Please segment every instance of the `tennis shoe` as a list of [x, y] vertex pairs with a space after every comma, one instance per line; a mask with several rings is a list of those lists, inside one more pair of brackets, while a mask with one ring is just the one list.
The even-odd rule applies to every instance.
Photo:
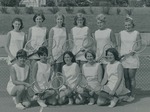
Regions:
[[95, 103], [94, 98], [90, 98], [90, 103], [89, 101], [88, 105], [94, 105], [94, 101]]
[[19, 104], [16, 104], [16, 108], [22, 110], [23, 110], [27, 107], [24, 107], [21, 103], [17, 103]]
[[15, 106], [17, 104], [16, 97], [13, 97], [13, 102], [14, 100]]
[[130, 102], [131, 102], [135, 100], [135, 98], [131, 96], [125, 101]]
[[46, 106], [45, 101], [41, 100], [37, 100], [38, 104], [42, 107], [47, 107], [47, 104]]
[[113, 101], [112, 99], [109, 106], [107, 107], [111, 107], [111, 108], [116, 106], [117, 102], [118, 102], [118, 98], [114, 97]]

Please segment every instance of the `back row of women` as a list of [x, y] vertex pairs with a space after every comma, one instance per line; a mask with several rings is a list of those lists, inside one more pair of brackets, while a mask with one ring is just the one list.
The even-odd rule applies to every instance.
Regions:
[[[29, 106], [29, 102], [24, 102], [21, 97], [24, 92], [25, 88], [32, 85], [25, 83], [27, 76], [18, 76], [16, 66], [22, 65], [23, 63], [18, 61], [27, 58], [27, 54], [23, 51], [18, 51], [23, 48], [26, 42], [30, 40], [35, 40], [42, 45], [43, 42], [48, 39], [48, 52], [46, 47], [41, 47], [37, 56], [34, 55], [31, 59], [34, 60], [31, 65], [34, 65], [32, 69], [33, 80], [37, 81], [37, 86], [40, 91], [42, 88], [42, 76], [38, 75], [41, 72], [45, 73], [50, 66], [47, 67], [47, 62], [46, 60], [50, 58], [50, 62], [54, 62], [58, 58], [55, 68], [56, 72], [62, 72], [66, 77], [69, 82], [69, 90], [76, 79], [74, 75], [81, 71], [87, 81], [89, 86], [83, 89], [83, 88], [78, 87], [76, 94], [80, 94], [81, 97], [77, 98], [78, 99], [73, 98], [74, 91], [69, 91], [67, 87], [62, 89], [64, 92], [66, 88], [65, 96], [60, 90], [60, 96], [58, 101], [57, 97], [56, 103], [52, 98], [56, 97], [47, 97], [51, 100], [39, 99], [36, 101], [42, 106], [46, 106], [45, 102], [51, 104], [62, 104], [67, 102], [66, 98], [68, 98], [68, 103], [72, 104], [76, 102], [78, 104], [85, 103], [87, 98], [85, 94], [88, 92], [88, 100], [89, 104], [94, 104], [96, 100], [98, 105], [101, 105], [110, 103], [109, 107], [114, 107], [118, 101], [118, 96], [128, 94], [126, 101], [133, 101], [135, 95], [134, 91], [135, 85], [135, 76], [136, 72], [139, 67], [139, 60], [137, 55], [132, 52], [132, 47], [135, 41], [141, 39], [140, 35], [138, 31], [134, 30], [134, 22], [132, 18], [128, 16], [125, 19], [124, 26], [125, 24], [125, 30], [119, 32], [119, 36], [116, 38], [112, 30], [106, 27], [106, 18], [104, 14], [100, 14], [96, 17], [98, 28], [92, 35], [89, 28], [86, 25], [86, 19], [83, 14], [79, 13], [75, 16], [74, 21], [75, 28], [74, 26], [69, 33], [65, 27], [65, 18], [63, 14], [57, 12], [56, 17], [56, 26], [52, 27], [48, 33], [47, 28], [42, 26], [43, 21], [44, 22], [45, 18], [43, 14], [37, 14], [33, 17], [33, 21], [37, 24], [30, 28], [27, 38], [21, 30], [23, 27], [23, 21], [19, 18], [15, 18], [12, 23], [13, 30], [7, 33], [8, 38], [6, 46], [6, 51], [8, 54], [8, 64], [11, 64], [10, 60], [17, 58], [18, 62], [12, 65], [11, 70], [11, 77], [7, 87], [8, 93], [13, 96], [16, 96], [12, 98], [16, 101], [16, 107], [22, 109]], [[62, 57], [58, 59], [60, 56], [62, 51], [62, 46], [67, 40], [72, 39], [75, 43], [78, 49], [82, 48], [82, 42], [85, 38], [93, 38], [96, 43], [91, 50], [87, 50], [87, 52], [81, 52], [76, 55], [76, 60], [78, 64], [75, 63], [74, 58], [75, 51], [71, 52], [65, 52]], [[96, 63], [96, 61], [103, 51], [103, 47], [107, 44], [112, 44], [114, 48], [111, 48], [106, 51], [107, 60], [101, 60], [101, 63]], [[130, 54], [126, 59], [119, 62], [119, 56], [127, 55]], [[52, 38], [56, 41], [56, 48], [52, 49], [53, 44]], [[51, 90], [49, 92], [51, 96], [55, 95], [55, 91]], [[125, 79], [125, 87], [124, 84], [124, 77]], [[95, 88], [98, 88], [95, 93]], [[69, 77], [71, 73], [72, 77]], [[21, 64], [16, 64], [19, 62]], [[138, 44], [141, 45], [141, 43]]]

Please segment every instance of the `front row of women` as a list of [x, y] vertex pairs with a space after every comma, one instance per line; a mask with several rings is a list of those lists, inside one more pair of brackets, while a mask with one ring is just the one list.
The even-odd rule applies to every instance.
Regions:
[[[88, 50], [85, 54], [85, 58], [87, 59], [87, 63], [84, 64], [80, 70], [79, 65], [75, 62], [75, 58], [72, 52], [67, 51], [63, 54], [63, 58], [64, 64], [62, 69], [62, 73], [66, 78], [66, 83], [57, 91], [52, 88], [48, 90], [41, 96], [34, 95], [32, 99], [36, 100], [40, 106], [45, 107], [48, 105], [77, 104], [84, 104], [88, 103], [90, 105], [97, 103], [97, 105], [107, 105], [110, 107], [114, 107], [122, 96], [124, 96], [124, 98], [128, 97], [129, 90], [125, 86], [123, 68], [119, 60], [118, 54], [117, 50], [113, 48], [109, 48], [106, 52], [107, 59], [108, 63], [105, 70], [104, 78], [102, 78], [102, 73], [103, 73], [102, 69], [101, 64], [95, 61], [96, 55], [92, 50]], [[24, 109], [31, 105], [31, 100], [29, 100], [26, 90], [32, 86], [28, 80], [30, 69], [28, 65], [25, 62], [27, 58], [27, 53], [23, 50], [19, 50], [16, 55], [17, 61], [14, 65], [11, 66], [10, 79], [8, 83], [7, 88], [8, 93], [12, 96], [17, 108], [20, 109]], [[46, 47], [39, 47], [38, 53], [40, 60], [35, 63], [33, 69], [32, 76], [33, 74], [33, 81], [35, 81], [34, 88], [37, 92], [41, 92], [47, 87], [49, 86], [48, 81], [52, 77], [53, 73], [53, 69], [48, 62], [48, 51]]]

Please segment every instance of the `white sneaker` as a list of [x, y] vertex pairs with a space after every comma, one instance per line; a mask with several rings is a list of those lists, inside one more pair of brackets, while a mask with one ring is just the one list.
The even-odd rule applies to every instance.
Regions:
[[113, 101], [112, 99], [110, 105], [107, 107], [115, 107], [118, 101], [118, 98], [114, 97]]
[[69, 98], [69, 102], [68, 105], [73, 105], [73, 99], [71, 98]]
[[16, 97], [13, 97], [13, 102], [14, 100], [15, 106], [17, 104]]
[[45, 101], [41, 100], [37, 100], [38, 104], [42, 107], [47, 107], [47, 104], [46, 106]]
[[20, 103], [18, 103], [17, 105], [16, 103], [16, 108], [17, 108], [22, 110], [26, 108]]
[[38, 100], [39, 96], [38, 98], [38, 95], [34, 95], [32, 98], [32, 100]]
[[131, 102], [135, 100], [135, 98], [131, 96], [125, 101], [130, 102]]
[[90, 103], [89, 101], [88, 105], [94, 105], [94, 101], [95, 103], [94, 98], [90, 98]]

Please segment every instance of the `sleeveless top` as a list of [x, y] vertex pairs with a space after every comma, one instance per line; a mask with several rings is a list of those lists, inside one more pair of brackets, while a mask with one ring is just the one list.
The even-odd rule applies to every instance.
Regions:
[[[53, 38], [56, 42], [56, 46], [55, 46], [53, 50], [52, 48], [52, 51], [54, 59], [56, 59], [61, 56], [63, 52], [62, 47], [64, 43], [65, 43], [67, 39], [66, 28], [64, 27], [61, 28], [55, 27], [52, 28], [54, 32]], [[58, 62], [56, 63], [63, 62], [63, 59], [62, 58], [64, 57], [60, 58], [56, 61]]]
[[43, 63], [39, 61], [37, 61], [38, 67], [36, 78], [36, 82], [37, 81], [39, 86], [41, 89], [45, 89], [49, 87], [51, 85], [47, 85], [49, 84], [47, 83], [50, 75], [50, 65], [48, 64]]
[[87, 66], [87, 64], [83, 64], [82, 71], [83, 71], [83, 75], [85, 76], [87, 83], [92, 89], [95, 89], [100, 90], [100, 83], [98, 79], [98, 74], [99, 76], [98, 71], [100, 64], [98, 63], [93, 64], [95, 65]]
[[[25, 81], [27, 78], [29, 74], [29, 66], [27, 65], [24, 66], [26, 67], [21, 67], [16, 64], [15, 64], [11, 66], [15, 67], [14, 68], [16, 73], [16, 80], [21, 81]], [[7, 85], [7, 88], [8, 92], [10, 88], [11, 90], [14, 86], [15, 88], [15, 86], [12, 81], [11, 76], [10, 77], [9, 81]]]
[[[107, 28], [104, 30], [100, 30], [100, 29], [96, 31], [95, 32], [95, 39], [97, 43], [97, 50], [96, 55], [96, 59], [100, 57], [103, 52], [103, 47], [107, 44], [111, 44], [110, 36], [111, 30], [112, 29]], [[102, 63], [106, 64], [107, 62], [104, 60], [102, 60]]]
[[[106, 67], [106, 71], [108, 76], [108, 81], [107, 79], [108, 83], [107, 81], [106, 86], [108, 86], [110, 90], [113, 90], [115, 87], [118, 80], [118, 74], [119, 76], [118, 71], [118, 67], [121, 63], [118, 61], [117, 61], [112, 64], [108, 63]], [[124, 76], [122, 76], [121, 82], [117, 90], [116, 89], [116, 94], [119, 95], [123, 95], [129, 93], [129, 90], [125, 87], [125, 83]]]
[[[23, 49], [24, 40], [25, 38], [25, 33], [23, 32], [17, 32], [12, 30], [11, 32], [10, 30], [10, 36], [11, 34], [10, 41], [9, 49], [11, 53], [15, 58], [17, 52], [19, 51], [17, 50]], [[11, 56], [8, 56], [8, 64], [12, 64], [11, 63], [10, 61], [13, 60], [9, 57]]]
[[[82, 43], [85, 37], [86, 38], [88, 36], [88, 32], [89, 28], [86, 26], [82, 27], [78, 27], [76, 26], [72, 28], [72, 33], [75, 45], [76, 45], [73, 49], [73, 53], [76, 54], [80, 49], [81, 47], [82, 49]], [[84, 58], [84, 53], [81, 52], [76, 56], [76, 60], [79, 60], [86, 61], [85, 56]]]
[[[135, 30], [136, 31], [130, 32], [128, 32], [124, 30], [120, 32], [121, 43], [120, 54], [121, 55], [127, 54], [131, 52], [132, 50], [132, 46], [133, 46], [135, 41], [136, 41], [137, 36], [139, 33], [139, 32]], [[122, 61], [122, 63], [125, 69], [126, 68], [139, 68], [139, 59], [137, 54], [136, 54], [132, 56], [129, 56], [126, 60]]]
[[63, 74], [66, 78], [66, 83], [69, 87], [73, 89], [74, 87], [75, 85], [76, 87], [77, 81], [77, 80], [79, 73], [80, 70], [77, 68], [79, 68], [77, 63], [71, 63], [73, 64], [69, 66], [65, 65], [63, 66], [62, 71], [63, 69]]

